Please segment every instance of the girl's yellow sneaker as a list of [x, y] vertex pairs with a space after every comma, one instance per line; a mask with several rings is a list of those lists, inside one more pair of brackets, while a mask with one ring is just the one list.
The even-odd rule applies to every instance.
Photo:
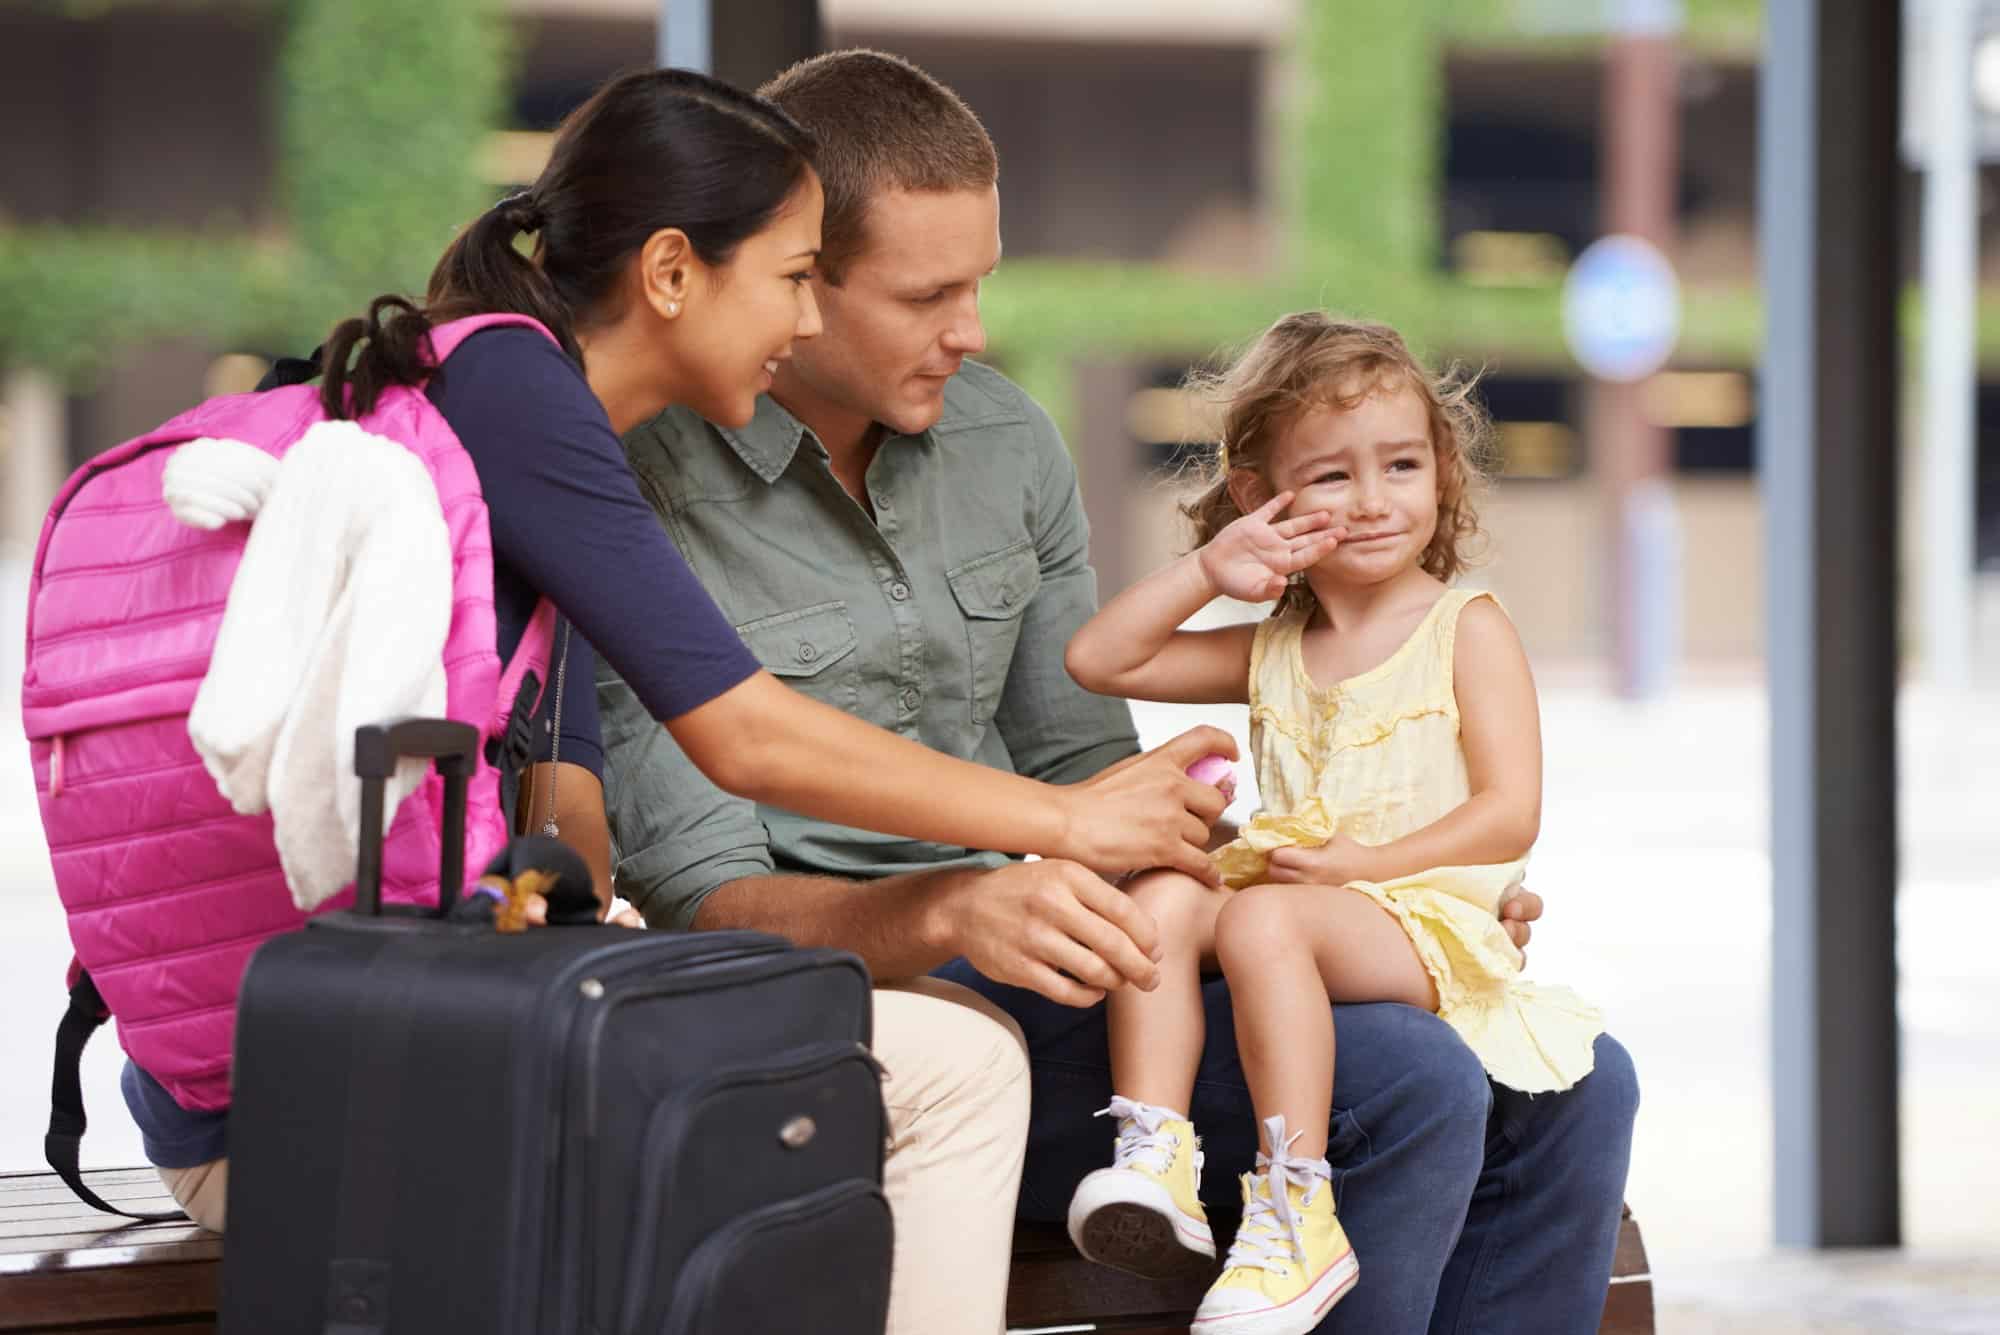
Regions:
[[1358, 1277], [1358, 1262], [1335, 1215], [1329, 1165], [1324, 1159], [1307, 1160], [1289, 1155], [1290, 1145], [1302, 1132], [1286, 1136], [1283, 1116], [1272, 1116], [1263, 1122], [1273, 1154], [1258, 1154], [1255, 1172], [1243, 1175], [1244, 1216], [1219, 1276], [1200, 1305], [1191, 1330], [1194, 1335], [1305, 1335], [1316, 1328], [1334, 1304], [1352, 1288]]
[[1069, 1235], [1081, 1254], [1091, 1261], [1149, 1278], [1166, 1278], [1212, 1267], [1215, 1255], [1213, 1237], [1198, 1195], [1202, 1155], [1191, 1123], [1176, 1111], [1113, 1096], [1110, 1106], [1096, 1114], [1119, 1119], [1113, 1166], [1093, 1172], [1082, 1180], [1073, 1196], [1067, 1218]]

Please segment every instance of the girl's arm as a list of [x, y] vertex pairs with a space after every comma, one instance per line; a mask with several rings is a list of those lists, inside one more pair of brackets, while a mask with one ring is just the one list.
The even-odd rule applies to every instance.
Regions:
[[1538, 704], [1530, 667], [1514, 627], [1500, 607], [1489, 599], [1476, 599], [1460, 611], [1454, 654], [1454, 680], [1471, 793], [1466, 802], [1432, 823], [1384, 845], [1366, 846], [1343, 836], [1318, 849], [1282, 849], [1271, 854], [1272, 880], [1341, 884], [1349, 880], [1383, 881], [1435, 867], [1505, 863], [1525, 856], [1538, 836], [1541, 805], [1541, 751]]
[[1210, 751], [1235, 756], [1235, 742], [1218, 728], [1195, 728], [1151, 752], [1128, 759], [1077, 785], [1051, 786], [934, 751], [791, 690], [766, 671], [758, 671], [743, 682], [665, 724], [675, 740], [703, 773], [727, 792], [831, 822], [972, 848], [1070, 858], [1096, 871], [1121, 873], [1138, 867], [1172, 866], [1212, 884], [1218, 879], [1205, 850], [1210, 827], [1225, 805], [1217, 789], [1187, 777], [1185, 769]]
[[1338, 539], [1326, 530], [1330, 518], [1322, 513], [1274, 522], [1293, 496], [1288, 491], [1228, 526], [1209, 543], [1153, 573], [1113, 598], [1071, 638], [1064, 663], [1074, 681], [1098, 694], [1180, 703], [1246, 703], [1254, 624], [1203, 631], [1179, 630], [1186, 619], [1221, 594], [1251, 602], [1269, 601], [1283, 594], [1288, 576], [1322, 559]]

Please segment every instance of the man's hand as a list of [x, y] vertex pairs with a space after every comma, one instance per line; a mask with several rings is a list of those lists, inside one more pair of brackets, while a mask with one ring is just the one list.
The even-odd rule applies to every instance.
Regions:
[[1532, 935], [1532, 923], [1540, 918], [1544, 910], [1544, 902], [1540, 896], [1530, 891], [1523, 885], [1502, 903], [1500, 910], [1501, 922], [1517, 949], [1524, 951]]
[[1376, 867], [1375, 850], [1347, 836], [1336, 834], [1323, 845], [1316, 847], [1284, 847], [1273, 850], [1268, 857], [1267, 880], [1274, 883], [1290, 883], [1341, 886], [1354, 880], [1383, 880]]
[[1219, 753], [1233, 760], [1239, 755], [1233, 737], [1219, 729], [1206, 725], [1189, 730], [1154, 750], [1129, 758], [1068, 789], [1073, 798], [1069, 837], [1056, 852], [1112, 876], [1136, 869], [1172, 867], [1214, 886], [1220, 882], [1207, 853], [1210, 829], [1227, 805], [1219, 789], [1188, 777], [1186, 769], [1205, 754]]
[[943, 943], [950, 954], [962, 955], [988, 979], [1030, 989], [1061, 1004], [1084, 1007], [1098, 1003], [1108, 991], [1130, 984], [1149, 991], [1158, 985], [1159, 936], [1150, 915], [1095, 873], [1074, 862], [1048, 859], [1010, 865], [964, 879], [937, 907]]

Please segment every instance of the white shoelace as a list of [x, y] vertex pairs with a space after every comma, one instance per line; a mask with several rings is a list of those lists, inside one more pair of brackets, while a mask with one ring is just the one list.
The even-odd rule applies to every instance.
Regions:
[[[1185, 1120], [1177, 1111], [1114, 1096], [1106, 1108], [1098, 1110], [1093, 1116], [1108, 1116], [1117, 1120], [1119, 1130], [1114, 1149], [1114, 1166], [1119, 1168], [1140, 1167], [1156, 1174], [1167, 1172], [1178, 1146], [1178, 1136], [1162, 1131], [1164, 1122]], [[1197, 1140], [1195, 1159], [1196, 1184], [1198, 1189], [1203, 1159]]]
[[1293, 1211], [1289, 1190], [1293, 1184], [1304, 1189], [1303, 1204], [1312, 1203], [1322, 1186], [1330, 1183], [1330, 1169], [1325, 1159], [1309, 1159], [1290, 1155], [1290, 1147], [1304, 1131], [1287, 1134], [1284, 1118], [1278, 1114], [1263, 1120], [1268, 1139], [1275, 1151], [1270, 1154], [1258, 1153], [1254, 1170], [1265, 1175], [1266, 1194], [1250, 1191], [1243, 1218], [1225, 1263], [1225, 1268], [1257, 1268], [1283, 1277], [1291, 1263], [1305, 1265], [1305, 1251], [1298, 1218]]

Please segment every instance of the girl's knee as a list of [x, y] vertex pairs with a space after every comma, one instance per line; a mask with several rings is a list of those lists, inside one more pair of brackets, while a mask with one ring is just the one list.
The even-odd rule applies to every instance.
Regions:
[[1130, 899], [1156, 916], [1191, 916], [1203, 909], [1217, 893], [1190, 876], [1174, 870], [1155, 870], [1142, 873], [1130, 879], [1123, 888]]
[[1300, 900], [1290, 887], [1274, 885], [1255, 885], [1235, 893], [1222, 906], [1215, 926], [1215, 950], [1226, 971], [1233, 969], [1232, 959], [1244, 965], [1254, 965], [1259, 958], [1290, 948], [1304, 948], [1304, 942], [1297, 931], [1295, 917]]

